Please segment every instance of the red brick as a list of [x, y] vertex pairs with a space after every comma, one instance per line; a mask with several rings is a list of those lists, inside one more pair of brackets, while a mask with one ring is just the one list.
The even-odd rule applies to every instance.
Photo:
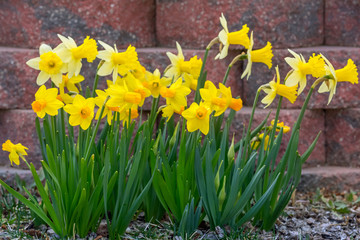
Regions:
[[43, 0], [35, 1], [5, 0], [0, 3], [0, 20], [3, 24], [0, 30], [0, 45], [32, 48], [36, 48], [43, 42], [53, 45], [58, 45], [60, 41], [57, 36], [58, 33], [66, 36], [70, 36], [74, 38], [76, 42], [82, 41], [87, 35], [99, 39], [112, 45], [115, 43], [120, 47], [125, 47], [129, 44], [133, 44], [137, 47], [146, 47], [155, 45], [155, 10], [154, 1], [150, 0], [144, 0], [122, 1], [112, 0], [108, 1], [92, 0], [75, 1], [65, 0], [53, 1]]
[[[252, 74], [248, 80], [244, 79], [243, 82], [245, 105], [252, 106], [255, 96], [256, 91], [258, 87], [271, 81], [275, 75], [275, 71], [274, 67], [278, 65], [279, 67], [281, 79], [283, 79], [291, 68], [284, 60], [285, 57], [293, 57], [286, 49], [281, 49], [279, 50], [274, 50], [273, 67], [270, 71], [265, 64], [257, 63], [253, 64]], [[338, 83], [336, 93], [328, 106], [328, 93], [319, 94], [317, 91], [318, 87], [316, 89], [309, 103], [308, 108], [313, 109], [319, 109], [323, 108], [327, 109], [356, 107], [360, 106], [360, 86], [348, 83]], [[347, 63], [347, 59], [351, 58], [357, 66], [360, 66], [360, 48], [342, 47], [324, 47], [320, 47], [293, 49], [296, 52], [303, 55], [307, 61], [311, 53], [322, 53], [333, 65], [335, 69], [343, 68]], [[308, 76], [308, 82], [305, 90], [298, 98], [296, 102], [292, 104], [286, 99], [283, 100], [283, 108], [301, 108], [311, 84], [316, 80], [312, 76]], [[278, 96], [275, 101], [268, 108], [276, 108]], [[261, 93], [259, 100], [259, 103], [265, 95], [265, 93]], [[264, 106], [260, 102], [258, 106]]]
[[273, 1], [269, 0], [241, 1], [226, 0], [222, 1], [204, 1], [200, 0], [166, 1], [158, 0], [156, 7], [156, 27], [157, 39], [161, 46], [173, 46], [177, 41], [186, 48], [204, 48], [215, 37], [216, 37], [222, 28], [219, 21], [219, 18], [223, 12], [228, 22], [229, 31], [235, 31], [240, 30], [243, 24], [247, 24], [254, 33], [254, 37], [256, 45], [262, 47], [268, 40], [277, 48], [311, 46], [318, 45], [323, 43], [323, 0], [318, 0], [314, 1], [310, 0], [299, 1], [295, 0]]
[[[4, 143], [8, 138], [14, 143], [20, 143], [29, 148], [27, 151], [28, 155], [26, 158], [29, 163], [32, 162], [37, 168], [41, 166], [40, 160], [42, 159], [41, 155], [41, 151], [39, 145], [39, 139], [38, 141], [35, 125], [35, 118], [36, 114], [31, 110], [0, 110], [0, 144]], [[5, 166], [10, 166], [10, 162], [8, 157], [9, 153], [4, 151], [0, 151], [0, 165]], [[27, 168], [26, 164], [21, 163], [20, 167]]]
[[[305, 166], [313, 166], [322, 165], [326, 162], [325, 155], [325, 134], [324, 113], [320, 110], [307, 110], [301, 125], [299, 141], [299, 152], [300, 154], [304, 153], [311, 144], [317, 135], [319, 131], [322, 131], [321, 135], [313, 152], [305, 164]], [[238, 141], [243, 131], [243, 125], [247, 128], [251, 113], [251, 108], [245, 107], [239, 111], [236, 115], [231, 128], [231, 132], [236, 134]], [[285, 109], [280, 111], [279, 120], [288, 126], [292, 127], [301, 110]], [[254, 116], [254, 120], [252, 125], [252, 129], [258, 126], [265, 118], [269, 111], [270, 110], [256, 109]], [[280, 156], [282, 156], [285, 150], [291, 134], [291, 132], [284, 134], [281, 148], [280, 149]], [[275, 111], [272, 111], [268, 123], [275, 117]]]
[[359, 149], [360, 141], [360, 108], [351, 108], [353, 109], [330, 110], [326, 110], [326, 139], [327, 153], [326, 151], [327, 159], [327, 163], [330, 165], [344, 166], [359, 167], [360, 165], [360, 147]]
[[296, 189], [302, 192], [315, 192], [317, 188], [323, 188], [329, 191], [338, 192], [348, 191], [353, 190], [359, 190], [360, 182], [360, 168], [333, 167], [335, 166], [325, 166], [321, 167], [304, 169], [302, 171], [301, 181]]
[[335, 0], [325, 0], [325, 44], [328, 45], [351, 46], [355, 46], [360, 47], [360, 33], [359, 29], [360, 21], [360, 2], [357, 0], [345, 0], [341, 1]]

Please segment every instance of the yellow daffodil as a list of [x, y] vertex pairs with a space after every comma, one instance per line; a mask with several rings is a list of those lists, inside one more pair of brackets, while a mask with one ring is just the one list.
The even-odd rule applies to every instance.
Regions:
[[133, 74], [129, 72], [129, 73], [124, 76], [123, 79], [129, 91], [133, 92], [138, 93], [141, 95], [141, 100], [139, 104], [137, 104], [141, 107], [143, 105], [145, 98], [149, 97], [151, 94], [150, 90], [143, 85], [138, 79], [133, 76]]
[[187, 104], [186, 96], [192, 91], [187, 87], [182, 84], [182, 79], [180, 78], [168, 88], [163, 86], [160, 90], [160, 95], [164, 98], [166, 99], [166, 103], [167, 105], [171, 105], [174, 107], [175, 111], [180, 111], [182, 106], [186, 106]]
[[[100, 90], [97, 90], [95, 91], [98, 96], [94, 99], [96, 106], [100, 107], [96, 114], [95, 119], [98, 120], [101, 112], [101, 108], [102, 108], [108, 96], [108, 93], [104, 91]], [[106, 102], [103, 112], [102, 117], [103, 119], [106, 115], [107, 117], [107, 121], [110, 126], [112, 121], [113, 116], [113, 112], [118, 112], [120, 108], [118, 107], [110, 107], [108, 104], [108, 102]]]
[[318, 78], [325, 75], [325, 63], [321, 56], [313, 54], [314, 55], [310, 57], [307, 63], [304, 58], [300, 53], [300, 55], [289, 49], [288, 50], [295, 58], [286, 57], [285, 60], [291, 67], [293, 71], [286, 80], [285, 85], [290, 87], [299, 84], [298, 94], [301, 94], [306, 85], [306, 76], [311, 74], [313, 77]]
[[130, 109], [124, 109], [124, 110], [120, 112], [120, 121], [122, 121], [124, 127], [127, 126], [129, 126], [129, 116], [131, 113], [130, 120], [137, 118], [139, 116], [138, 109], [134, 107]]
[[138, 92], [134, 92], [130, 91], [126, 85], [126, 84], [122, 86], [117, 84], [112, 84], [106, 91], [110, 98], [108, 102], [108, 106], [114, 108], [119, 107], [119, 111], [121, 112], [125, 109], [136, 108], [140, 105], [143, 100], [142, 98], [142, 94]]
[[138, 69], [139, 67], [138, 56], [135, 47], [129, 45], [125, 52], [118, 52], [115, 44], [113, 48], [109, 45], [101, 41], [98, 42], [103, 46], [105, 50], [99, 51], [98, 58], [99, 58], [105, 61], [98, 71], [98, 76], [106, 76], [112, 74], [114, 84], [119, 73], [122, 77], [127, 73], [132, 70], [143, 71]]
[[326, 72], [326, 75], [330, 77], [329, 78], [323, 82], [318, 91], [319, 93], [328, 92], [329, 92], [329, 95], [328, 104], [330, 103], [336, 91], [337, 82], [349, 82], [353, 84], [358, 82], [358, 75], [357, 68], [353, 61], [350, 59], [348, 59], [348, 63], [345, 67], [341, 69], [335, 70], [333, 66], [328, 59], [321, 55], [324, 60], [325, 60], [326, 64], [325, 68]]
[[160, 72], [157, 68], [153, 73], [149, 72], [146, 72], [144, 80], [146, 80], [142, 82], [143, 86], [150, 90], [151, 94], [154, 98], [158, 98], [160, 94], [160, 89], [167, 86], [171, 83], [171, 79], [164, 77], [161, 78]]
[[211, 111], [210, 107], [202, 102], [199, 105], [195, 102], [190, 105], [190, 107], [182, 112], [182, 116], [187, 120], [187, 128], [189, 132], [193, 132], [199, 129], [204, 135], [207, 135], [209, 131], [209, 122]]
[[65, 88], [65, 87], [70, 91], [74, 92], [79, 93], [79, 91], [76, 85], [85, 80], [83, 76], [79, 74], [78, 76], [74, 76], [70, 78], [69, 79], [68, 74], [62, 76], [62, 82], [59, 87], [60, 88]]
[[189, 61], [185, 61], [184, 58], [182, 50], [180, 45], [177, 41], [176, 43], [178, 52], [177, 56], [172, 53], [168, 52], [166, 53], [169, 58], [171, 62], [171, 66], [170, 64], [165, 71], [164, 76], [168, 78], [173, 79], [184, 78], [185, 83], [188, 88], [192, 87], [194, 88], [197, 84], [197, 80], [199, 77], [201, 69], [202, 64], [202, 60], [197, 58], [197, 56], [192, 57]]
[[[290, 131], [291, 129], [290, 127], [285, 125], [284, 122], [279, 122], [279, 121], [278, 119], [277, 127], [276, 131], [279, 132], [282, 127], [283, 129], [283, 133], [286, 133]], [[274, 118], [271, 122], [271, 125], [270, 129], [272, 129], [274, 125]]]
[[167, 121], [169, 121], [175, 112], [176, 113], [178, 114], [181, 115], [185, 108], [185, 106], [181, 106], [180, 111], [176, 111], [172, 105], [168, 105], [166, 106], [161, 109], [163, 114], [162, 113], [162, 117], [168, 118], [167, 119]]
[[28, 148], [19, 143], [18, 144], [14, 144], [9, 140], [6, 141], [6, 142], [2, 144], [2, 150], [5, 151], [10, 152], [9, 157], [12, 166], [14, 162], [17, 166], [18, 165], [20, 164], [19, 157], [21, 157], [25, 162], [25, 158], [23, 156], [27, 155], [26, 151]]
[[58, 114], [58, 109], [59, 109], [65, 105], [60, 101], [57, 98], [58, 89], [54, 88], [46, 89], [45, 85], [42, 85], [35, 94], [35, 101], [31, 104], [32, 106], [33, 111], [37, 114], [38, 117], [42, 118], [46, 115], [44, 114], [49, 114], [50, 116], [54, 116]]
[[221, 59], [225, 58], [228, 54], [228, 49], [230, 45], [230, 44], [237, 45], [242, 45], [247, 49], [248, 49], [250, 45], [250, 41], [248, 35], [249, 28], [248, 28], [246, 24], [242, 26], [242, 29], [238, 31], [234, 32], [230, 32], [228, 31], [227, 22], [223, 14], [222, 15], [219, 19], [221, 24], [223, 28], [218, 35], [218, 37], [222, 46], [221, 47], [220, 53], [214, 58], [217, 59]]
[[78, 94], [73, 94], [69, 92], [70, 93], [65, 93], [64, 87], [59, 87], [59, 95], [57, 95], [57, 99], [65, 104], [68, 104], [73, 103], [74, 97]]
[[253, 38], [253, 31], [251, 34], [250, 41], [250, 45], [247, 51], [247, 56], [248, 62], [246, 67], [241, 77], [242, 78], [246, 77], [247, 75], [247, 80], [251, 74], [252, 63], [255, 62], [261, 62], [267, 65], [269, 69], [272, 67], [272, 59], [273, 55], [272, 50], [272, 46], [270, 42], [267, 42], [267, 44], [264, 48], [256, 50], [252, 50], [253, 48], [254, 43]]
[[[206, 89], [204, 88], [200, 89], [200, 94], [205, 104], [207, 104], [214, 112], [215, 110], [215, 115], [213, 116], [218, 116], [225, 112], [225, 111], [228, 107], [231, 101], [231, 95], [222, 94], [222, 92], [218, 89], [216, 87], [212, 82], [208, 82], [207, 84], [207, 88]], [[222, 86], [226, 88], [225, 86], [224, 86], [220, 83]]]
[[72, 104], [67, 104], [64, 108], [65, 111], [70, 114], [69, 121], [69, 122], [71, 126], [75, 126], [80, 125], [80, 127], [84, 130], [88, 129], [94, 116], [94, 109], [95, 105], [94, 98], [88, 98], [86, 99], [82, 96], [78, 94], [79, 95], [76, 95]]
[[41, 44], [39, 49], [40, 57], [34, 58], [26, 62], [27, 65], [35, 69], [40, 71], [36, 81], [37, 85], [43, 85], [50, 78], [53, 83], [58, 87], [62, 80], [62, 74], [67, 71], [67, 66], [59, 56], [60, 52], [59, 48], [52, 49], [49, 45]]
[[74, 76], [78, 76], [80, 72], [82, 66], [81, 62], [83, 58], [86, 58], [88, 62], [93, 62], [97, 55], [98, 54], [96, 41], [88, 36], [84, 39], [83, 43], [79, 47], [71, 37], [67, 38], [59, 34], [58, 36], [62, 42], [58, 47], [60, 48], [59, 55], [64, 62], [68, 64], [68, 77], [70, 78]]
[[264, 104], [267, 104], [264, 108], [268, 107], [273, 101], [275, 98], [277, 94], [286, 98], [292, 103], [294, 103], [297, 97], [297, 86], [289, 87], [283, 84], [280, 84], [280, 79], [279, 70], [277, 66], [276, 69], [277, 80], [275, 83], [275, 78], [268, 84], [261, 88], [261, 89], [268, 95], [263, 98], [261, 102]]
[[254, 138], [251, 142], [251, 148], [253, 149], [257, 149], [259, 146], [262, 140], [264, 139], [264, 150], [266, 151], [268, 147], [269, 137], [268, 135], [265, 136], [265, 140], [264, 137], [264, 133], [262, 133], [260, 134]]

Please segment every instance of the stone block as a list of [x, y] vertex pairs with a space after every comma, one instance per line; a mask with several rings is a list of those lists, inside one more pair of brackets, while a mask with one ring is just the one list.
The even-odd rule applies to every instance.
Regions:
[[326, 147], [327, 163], [331, 165], [353, 167], [360, 167], [360, 151], [359, 147], [360, 143], [360, 108], [352, 108], [350, 109], [330, 110], [326, 110], [325, 117], [326, 115]]
[[[307, 110], [303, 119], [300, 130], [299, 141], [299, 153], [303, 154], [311, 144], [319, 132], [322, 132], [319, 138], [316, 146], [309, 159], [305, 162], [305, 166], [313, 166], [322, 165], [326, 163], [325, 146], [325, 133], [324, 112], [320, 110]], [[237, 112], [231, 128], [230, 133], [235, 133], [236, 140], [239, 140], [243, 131], [244, 125], [247, 129], [251, 113], [251, 108], [245, 107], [238, 112]], [[301, 110], [289, 109], [285, 109], [280, 111], [279, 121], [292, 128]], [[266, 117], [270, 110], [256, 109], [252, 125], [252, 129], [255, 129]], [[280, 148], [280, 157], [284, 154], [287, 145], [291, 135], [291, 131], [283, 135], [282, 144]], [[268, 120], [268, 125], [270, 125], [271, 120], [275, 118], [275, 111], [272, 111]]]
[[325, 25], [324, 23], [325, 43], [326, 45], [349, 46], [360, 47], [360, 33], [359, 29], [360, 21], [360, 2], [357, 0], [345, 0], [341, 1], [333, 0], [326, 0], [325, 3]]
[[341, 167], [329, 166], [325, 166], [321, 167], [311, 168], [306, 168], [302, 170], [301, 180], [297, 188], [298, 191], [303, 192], [315, 192], [317, 188], [321, 189], [323, 188], [328, 191], [337, 192], [349, 191], [351, 190], [356, 191], [360, 190], [360, 169], [358, 168]]
[[263, 0], [247, 1], [238, 1], [228, 0], [222, 1], [210, 0], [206, 1], [196, 0], [158, 0], [156, 7], [156, 32], [158, 41], [160, 45], [169, 47], [174, 45], [176, 40], [186, 48], [204, 48], [214, 38], [218, 35], [222, 28], [220, 24], [219, 18], [223, 12], [228, 22], [229, 31], [235, 31], [240, 30], [243, 24], [247, 24], [251, 31], [254, 31], [255, 47], [260, 48], [265, 45], [267, 41], [271, 42], [275, 48], [299, 47], [319, 45], [323, 43], [323, 0], [319, 0], [313, 1], [309, 0], [299, 1], [293, 0], [275, 1]]
[[[261, 63], [254, 63], [252, 67], [252, 74], [249, 79], [250, 80], [243, 79], [244, 102], [246, 106], [252, 106], [255, 97], [256, 91], [261, 85], [270, 82], [274, 77], [276, 73], [274, 68], [278, 65], [282, 82], [288, 72], [292, 69], [284, 60], [285, 57], [293, 57], [286, 49], [273, 50], [274, 55], [273, 60], [273, 67], [269, 70], [267, 66]], [[347, 82], [342, 82], [337, 84], [337, 91], [329, 105], [328, 103], [328, 93], [321, 94], [317, 92], [318, 87], [316, 87], [308, 106], [311, 109], [331, 109], [356, 107], [360, 106], [360, 88], [357, 84], [353, 85]], [[317, 54], [321, 53], [332, 63], [335, 69], [343, 68], [347, 64], [347, 60], [351, 58], [357, 66], [360, 66], [360, 48], [342, 47], [330, 47], [320, 46], [319, 47], [292, 49], [292, 50], [299, 54], [302, 54], [307, 61], [313, 52]], [[283, 100], [282, 108], [300, 108], [304, 102], [308, 92], [311, 86], [315, 80], [312, 76], [308, 76], [307, 86], [302, 94], [298, 96], [298, 98], [294, 104], [292, 104], [286, 99]], [[269, 108], [276, 108], [279, 96], [277, 96]], [[261, 104], [261, 100], [266, 94], [262, 92], [260, 95], [258, 106], [266, 106]], [[246, 61], [243, 66], [246, 66]]]
[[7, 46], [31, 48], [38, 48], [43, 41], [54, 46], [60, 43], [57, 34], [61, 34], [65, 36], [71, 36], [77, 43], [81, 43], [87, 35], [105, 42], [111, 45], [116, 44], [120, 47], [126, 47], [130, 44], [140, 47], [147, 47], [155, 45], [155, 10], [154, 1], [150, 0], [144, 0], [120, 1], [112, 0], [108, 1], [92, 0], [79, 1], [61, 0], [57, 1], [39, 0], [5, 0], [0, 2], [0, 22], [5, 23], [0, 30], [0, 45]]

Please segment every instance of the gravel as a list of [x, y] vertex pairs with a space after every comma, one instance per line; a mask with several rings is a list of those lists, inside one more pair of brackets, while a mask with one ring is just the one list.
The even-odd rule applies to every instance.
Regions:
[[[247, 224], [235, 234], [227, 227], [223, 228], [217, 227], [215, 231], [210, 231], [204, 223], [191, 237], [191, 239], [341, 239], [360, 239], [360, 206], [359, 202], [353, 203], [346, 202], [348, 213], [339, 213], [329, 207], [324, 200], [319, 199], [314, 202], [314, 194], [305, 194], [297, 193], [277, 221], [272, 232], [266, 232], [257, 228]], [[164, 220], [157, 223], [148, 223], [144, 221], [144, 215], [140, 213], [138, 219], [133, 221], [127, 229], [125, 234], [124, 239], [183, 239], [179, 236], [174, 236], [173, 228], [169, 220]], [[39, 232], [43, 233], [40, 238], [52, 239], [56, 239], [56, 234], [50, 229], [43, 226], [39, 229], [28, 229], [24, 230], [28, 235], [39, 236]], [[87, 238], [92, 240], [107, 239], [106, 221], [102, 220], [98, 232], [89, 234]], [[0, 231], [0, 239], [13, 239], [7, 231], [12, 228], [3, 225]], [[35, 237], [33, 239], [40, 239]]]

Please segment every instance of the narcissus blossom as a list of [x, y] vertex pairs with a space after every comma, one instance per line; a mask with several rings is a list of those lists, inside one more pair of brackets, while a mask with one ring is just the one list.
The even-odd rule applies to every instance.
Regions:
[[138, 109], [133, 107], [134, 108], [128, 109], [124, 109], [124, 110], [120, 112], [120, 115], [119, 120], [122, 121], [124, 127], [127, 126], [129, 126], [129, 120], [132, 120], [138, 117], [139, 116]]
[[151, 94], [154, 98], [158, 98], [160, 94], [160, 90], [162, 87], [166, 87], [171, 83], [171, 79], [164, 77], [161, 78], [160, 72], [157, 68], [153, 73], [150, 72], [146, 72], [144, 80], [146, 80], [142, 82], [143, 86], [150, 90]]
[[223, 28], [218, 35], [221, 44], [222, 44], [220, 52], [215, 58], [216, 59], [221, 59], [225, 58], [228, 54], [228, 49], [230, 45], [230, 44], [235, 45], [242, 45], [247, 49], [248, 49], [250, 45], [250, 41], [248, 35], [249, 29], [246, 24], [242, 26], [242, 29], [238, 31], [234, 32], [229, 32], [227, 25], [227, 22], [223, 14], [222, 15], [219, 19], [221, 24]]
[[175, 112], [176, 113], [180, 115], [181, 115], [185, 108], [185, 106], [181, 106], [180, 111], [176, 111], [172, 105], [168, 105], [166, 106], [161, 109], [163, 114], [162, 113], [162, 117], [164, 117], [168, 119], [165, 121], [169, 121]]
[[186, 96], [190, 94], [191, 90], [187, 87], [182, 84], [182, 79], [180, 78], [168, 88], [166, 87], [162, 87], [160, 91], [160, 95], [164, 98], [166, 99], [166, 103], [167, 105], [171, 105], [174, 107], [175, 111], [179, 112], [180, 111], [182, 106], [187, 106], [187, 101]]
[[[284, 122], [279, 122], [279, 119], [278, 121], [276, 131], [279, 132], [282, 127], [283, 129], [283, 133], [286, 133], [290, 131], [291, 129], [290, 127], [285, 125]], [[271, 125], [270, 129], [272, 129], [274, 125], [274, 121], [275, 123], [274, 118], [271, 122]]]
[[36, 82], [39, 86], [44, 84], [48, 81], [49, 77], [53, 83], [58, 87], [62, 80], [62, 74], [67, 72], [67, 66], [59, 56], [60, 52], [59, 48], [52, 49], [49, 45], [41, 44], [39, 49], [40, 57], [34, 58], [27, 61], [26, 64], [31, 67], [37, 70], [41, 70], [37, 78]]
[[208, 85], [204, 88], [200, 89], [200, 94], [205, 104], [209, 105], [211, 109], [215, 111], [215, 115], [213, 116], [218, 116], [225, 112], [226, 109], [230, 107], [231, 108], [236, 111], [240, 110], [242, 107], [242, 101], [243, 100], [239, 99], [232, 98], [232, 95], [230, 87], [225, 87], [221, 82], [219, 85], [219, 89], [217, 89], [213, 83], [209, 81], [206, 85]]
[[[95, 119], [98, 120], [101, 112], [101, 108], [102, 108], [108, 96], [108, 93], [104, 91], [100, 90], [97, 90], [95, 91], [98, 96], [94, 99], [96, 106], [100, 107], [96, 114]], [[113, 112], [117, 112], [119, 111], [119, 107], [110, 107], [108, 104], [108, 102], [106, 102], [103, 112], [102, 117], [103, 119], [106, 115], [107, 117], [107, 121], [110, 126], [112, 121], [113, 116]]]
[[328, 104], [330, 103], [336, 91], [337, 82], [349, 82], [353, 84], [358, 82], [358, 75], [357, 68], [353, 61], [350, 59], [348, 59], [348, 63], [345, 67], [341, 69], [335, 70], [333, 66], [328, 59], [321, 55], [324, 60], [325, 60], [326, 64], [325, 68], [326, 72], [327, 77], [328, 76], [327, 80], [325, 80], [319, 88], [318, 92], [321, 93], [325, 92], [329, 92], [329, 95]]
[[69, 78], [68, 74], [64, 75], [63, 75], [61, 84], [60, 84], [59, 88], [64, 88], [66, 87], [68, 91], [79, 93], [79, 89], [77, 88], [76, 84], [78, 84], [83, 81], [84, 81], [84, 77], [83, 76], [79, 74], [78, 76], [74, 76], [70, 78]]
[[23, 160], [24, 158], [23, 156], [27, 155], [26, 151], [28, 148], [19, 143], [18, 144], [14, 144], [9, 140], [6, 141], [6, 142], [2, 144], [2, 150], [5, 151], [10, 152], [9, 157], [9, 159], [11, 163], [12, 166], [14, 162], [17, 165], [21, 164], [20, 163], [19, 158], [20, 156]]
[[126, 84], [123, 85], [113, 84], [106, 91], [107, 93], [110, 97], [109, 101], [107, 102], [109, 107], [115, 108], [119, 107], [118, 111], [122, 112], [124, 109], [137, 108], [142, 102], [143, 101], [141, 93], [137, 92], [130, 91]]
[[285, 85], [290, 87], [299, 84], [298, 94], [301, 94], [307, 83], [306, 78], [307, 75], [311, 75], [316, 78], [321, 77], [325, 75], [325, 63], [321, 56], [313, 54], [314, 55], [310, 57], [307, 63], [304, 58], [300, 53], [300, 55], [289, 49], [288, 50], [295, 58], [286, 57], [285, 60], [290, 66], [293, 70], [286, 80]]
[[202, 64], [202, 60], [197, 58], [197, 56], [192, 57], [189, 61], [185, 61], [184, 58], [181, 46], [177, 41], [176, 43], [178, 52], [177, 56], [172, 53], [168, 52], [166, 53], [169, 58], [171, 62], [171, 63], [165, 71], [164, 76], [168, 78], [176, 80], [181, 77], [182, 78], [184, 78], [185, 84], [189, 89], [190, 87], [194, 90], [197, 85], [197, 81], [200, 75], [201, 68]]
[[267, 45], [263, 48], [256, 50], [252, 50], [253, 48], [254, 43], [253, 38], [253, 31], [251, 34], [250, 41], [250, 45], [247, 51], [247, 58], [248, 62], [246, 67], [241, 77], [242, 78], [246, 77], [247, 75], [247, 80], [251, 74], [252, 63], [255, 62], [261, 62], [267, 65], [269, 69], [272, 67], [272, 59], [273, 55], [272, 50], [272, 46], [270, 42], [267, 42]]
[[202, 102], [199, 105], [195, 102], [190, 105], [190, 107], [182, 112], [182, 116], [187, 120], [187, 128], [189, 132], [193, 132], [199, 129], [204, 135], [207, 135], [209, 131], [209, 123], [211, 111], [210, 107]]
[[65, 111], [70, 114], [69, 121], [69, 122], [71, 126], [75, 126], [80, 125], [80, 127], [84, 130], [88, 129], [94, 116], [94, 109], [95, 105], [94, 98], [89, 98], [85, 99], [84, 97], [80, 95], [76, 95], [72, 104], [67, 104], [64, 108]]
[[294, 103], [297, 97], [297, 86], [289, 87], [283, 84], [280, 84], [280, 79], [279, 70], [277, 66], [276, 69], [277, 80], [275, 83], [275, 78], [268, 84], [264, 86], [261, 89], [268, 95], [263, 98], [261, 102], [264, 104], [267, 104], [264, 108], [268, 107], [273, 101], [275, 98], [277, 94], [286, 98], [292, 103]]
[[58, 114], [58, 109], [62, 108], [64, 105], [61, 101], [57, 99], [58, 90], [59, 89], [55, 88], [46, 89], [45, 85], [42, 85], [35, 94], [35, 101], [31, 104], [32, 106], [33, 111], [37, 114], [38, 117], [42, 118], [46, 115], [44, 114], [49, 114], [50, 116], [54, 116]]
[[83, 43], [79, 47], [71, 37], [67, 38], [59, 34], [58, 36], [62, 42], [58, 47], [59, 49], [59, 55], [62, 60], [66, 63], [68, 63], [68, 77], [70, 78], [74, 76], [78, 76], [80, 72], [82, 66], [81, 62], [83, 58], [86, 58], [88, 62], [93, 62], [97, 55], [98, 54], [96, 41], [88, 36], [84, 39]]
[[135, 47], [129, 45], [125, 52], [118, 52], [115, 44], [113, 48], [109, 45], [99, 40], [100, 45], [102, 45], [105, 50], [99, 51], [98, 58], [99, 58], [105, 61], [102, 65], [98, 71], [98, 76], [106, 76], [112, 73], [112, 77], [114, 84], [116, 80], [119, 73], [122, 77], [123, 76], [130, 71], [135, 70], [142, 71], [139, 67], [138, 56]]

